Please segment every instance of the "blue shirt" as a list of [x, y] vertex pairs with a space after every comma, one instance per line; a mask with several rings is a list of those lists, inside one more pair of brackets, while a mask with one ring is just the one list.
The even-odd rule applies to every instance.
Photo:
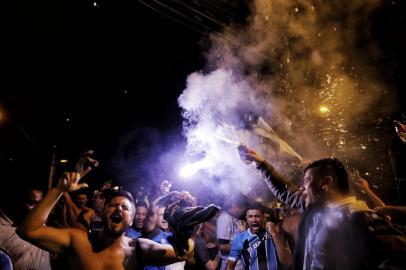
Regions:
[[[162, 244], [169, 244], [168, 240], [167, 239], [167, 235], [159, 229], [157, 228], [155, 228], [150, 234], [144, 235], [142, 236], [149, 239], [155, 242]], [[145, 267], [144, 265], [144, 270], [165, 270], [165, 266], [154, 266], [146, 265]]]
[[140, 237], [141, 235], [141, 233], [137, 231], [130, 227], [126, 230], [126, 231], [124, 235], [132, 239], [136, 239]]
[[0, 248], [0, 269], [5, 270], [14, 270], [12, 260], [9, 255], [5, 252], [3, 252]]
[[234, 238], [232, 242], [230, 254], [228, 259], [232, 261], [242, 260], [245, 266], [245, 269], [254, 270], [274, 270], [278, 269], [277, 257], [275, 247], [272, 238], [264, 229], [257, 234], [252, 234], [249, 229], [240, 233]]

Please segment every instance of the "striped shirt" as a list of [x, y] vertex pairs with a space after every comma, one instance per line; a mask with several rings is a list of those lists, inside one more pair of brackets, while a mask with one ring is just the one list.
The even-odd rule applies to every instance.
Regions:
[[249, 229], [242, 232], [235, 237], [232, 242], [229, 260], [234, 261], [240, 260], [243, 261], [246, 270], [274, 270], [278, 269], [277, 257], [275, 247], [272, 239], [270, 235], [264, 230], [263, 230], [257, 234], [252, 234]]

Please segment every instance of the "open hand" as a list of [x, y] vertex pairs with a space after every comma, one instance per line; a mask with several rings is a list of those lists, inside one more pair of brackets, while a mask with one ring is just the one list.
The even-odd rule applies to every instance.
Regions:
[[79, 185], [79, 182], [81, 178], [81, 174], [77, 172], [65, 172], [59, 180], [57, 187], [57, 188], [61, 189], [61, 191], [65, 192], [69, 192], [78, 190], [82, 188], [88, 187], [89, 186], [85, 183], [80, 183]]

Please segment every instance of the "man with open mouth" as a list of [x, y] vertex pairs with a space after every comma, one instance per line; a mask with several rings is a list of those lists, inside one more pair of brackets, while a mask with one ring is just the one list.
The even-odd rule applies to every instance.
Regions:
[[104, 227], [95, 234], [73, 228], [63, 229], [44, 226], [46, 220], [52, 209], [63, 192], [75, 191], [88, 185], [79, 182], [81, 174], [77, 172], [70, 172], [64, 174], [55, 188], [51, 189], [42, 202], [37, 205], [18, 228], [18, 233], [22, 238], [43, 249], [57, 253], [66, 253], [73, 269], [109, 269], [113, 270], [130, 269], [137, 269], [145, 263], [152, 265], [165, 265], [186, 259], [193, 256], [193, 241], [189, 239], [189, 235], [182, 232], [192, 231], [189, 227], [209, 219], [220, 209], [214, 205], [206, 207], [193, 207], [174, 209], [167, 215], [172, 215], [169, 223], [173, 228], [182, 231], [178, 234], [182, 236], [175, 239], [186, 243], [173, 242], [169, 245], [164, 245], [142, 238], [134, 240], [123, 235], [128, 227], [132, 225], [135, 213], [134, 200], [131, 194], [123, 190], [112, 192], [105, 200], [102, 216]]
[[246, 214], [246, 220], [248, 225], [248, 229], [238, 234], [232, 241], [231, 249], [226, 268], [226, 270], [233, 270], [238, 260], [242, 260], [246, 270], [266, 270], [287, 269], [290, 265], [292, 261], [292, 256], [287, 244], [282, 235], [274, 230], [275, 227], [270, 224], [266, 224], [266, 221], [262, 204], [254, 203], [249, 205]]

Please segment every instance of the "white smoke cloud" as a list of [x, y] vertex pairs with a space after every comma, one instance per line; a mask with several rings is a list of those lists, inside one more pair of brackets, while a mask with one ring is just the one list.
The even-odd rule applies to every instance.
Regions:
[[[179, 105], [184, 110], [185, 126], [184, 133], [187, 139], [187, 150], [189, 157], [200, 153], [205, 163], [205, 172], [209, 178], [227, 179], [231, 176], [245, 182], [251, 179], [256, 179], [242, 162], [238, 160], [234, 145], [226, 143], [215, 136], [222, 124], [233, 125], [240, 134], [250, 132], [241, 128], [246, 124], [241, 122], [242, 116], [248, 112], [261, 115], [297, 152], [311, 159], [333, 155], [348, 159], [359, 155], [350, 144], [361, 144], [351, 132], [362, 124], [367, 124], [387, 114], [396, 108], [395, 96], [390, 95], [378, 76], [369, 59], [376, 58], [379, 52], [369, 33], [370, 15], [381, 3], [380, 1], [358, 0], [352, 1], [258, 0], [253, 2], [248, 23], [245, 27], [231, 25], [224, 30], [221, 35], [213, 35], [210, 50], [207, 54], [208, 66], [213, 67], [211, 72], [196, 72], [188, 76], [186, 88], [179, 98]], [[248, 144], [263, 148], [257, 137], [250, 135], [237, 137]], [[365, 44], [361, 49], [359, 44]]]

